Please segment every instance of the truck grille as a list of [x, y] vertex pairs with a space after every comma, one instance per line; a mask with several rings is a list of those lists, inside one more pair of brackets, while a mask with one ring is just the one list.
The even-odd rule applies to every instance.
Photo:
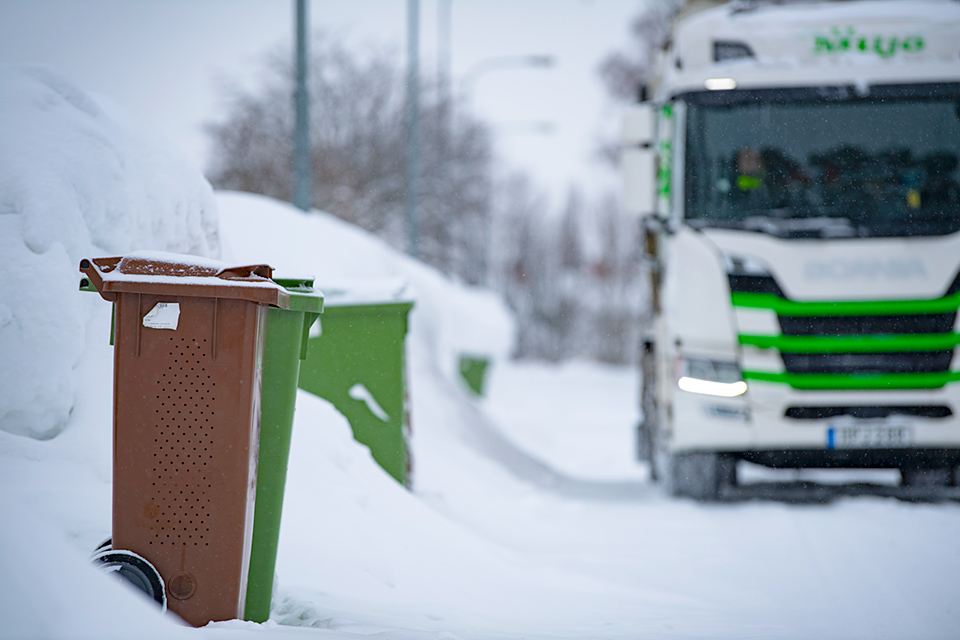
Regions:
[[832, 336], [847, 335], [948, 333], [952, 331], [956, 318], [956, 312], [945, 313], [888, 315], [830, 316], [777, 316], [784, 335], [795, 336]]
[[[810, 374], [871, 374], [894, 373], [935, 373], [948, 371], [953, 357], [953, 350], [913, 351], [853, 353], [780, 353], [787, 373]], [[887, 315], [829, 316], [778, 316], [783, 335], [820, 337], [829, 336], [856, 336], [942, 334], [952, 332], [957, 313]]]
[[733, 307], [773, 310], [777, 315], [781, 335], [739, 335], [741, 345], [777, 350], [785, 367], [780, 372], [743, 370], [744, 379], [786, 384], [798, 390], [931, 389], [960, 381], [960, 371], [951, 370], [954, 352], [960, 340], [955, 328], [960, 302], [960, 275], [944, 295], [934, 299], [878, 301], [794, 301], [785, 296], [782, 289], [772, 276], [729, 275]]
[[860, 374], [883, 373], [927, 373], [948, 371], [953, 355], [952, 350], [934, 351], [890, 352], [880, 353], [781, 353], [786, 371], [790, 373], [811, 374]]

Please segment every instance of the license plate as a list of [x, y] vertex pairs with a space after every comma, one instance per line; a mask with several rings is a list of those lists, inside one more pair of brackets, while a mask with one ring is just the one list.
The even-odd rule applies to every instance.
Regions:
[[852, 425], [848, 426], [832, 426], [827, 429], [827, 449], [859, 448], [881, 448], [910, 446], [913, 440], [913, 432], [912, 427], [903, 425], [899, 426], [885, 425]]

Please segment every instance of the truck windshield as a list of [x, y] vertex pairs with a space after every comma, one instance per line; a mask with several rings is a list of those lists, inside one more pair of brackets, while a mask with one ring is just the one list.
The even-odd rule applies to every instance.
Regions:
[[940, 235], [960, 231], [960, 186], [957, 179], [960, 160], [960, 84], [873, 87], [859, 94], [853, 87], [780, 90], [702, 92], [683, 96], [687, 103], [685, 218], [691, 226], [739, 228], [786, 237], [848, 237]]

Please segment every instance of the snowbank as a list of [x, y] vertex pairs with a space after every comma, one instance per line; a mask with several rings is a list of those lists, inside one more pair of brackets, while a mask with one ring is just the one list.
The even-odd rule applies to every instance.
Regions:
[[91, 96], [46, 68], [0, 66], [0, 208], [0, 246], [5, 276], [0, 282], [0, 362], [0, 430], [38, 438], [52, 438], [64, 428], [75, 401], [75, 368], [84, 347], [84, 329], [93, 300], [75, 296], [79, 279], [77, 266], [81, 257], [119, 254], [135, 249], [158, 249], [209, 256], [219, 255], [216, 207], [209, 184], [183, 160], [113, 105]]
[[425, 349], [424, 355], [452, 377], [457, 355], [464, 353], [484, 354], [495, 360], [508, 357], [513, 348], [514, 325], [512, 316], [500, 298], [490, 291], [470, 288], [456, 284], [434, 269], [392, 249], [385, 243], [356, 227], [318, 210], [306, 215], [291, 205], [262, 196], [222, 192], [217, 194], [225, 259], [239, 263], [270, 263], [278, 277], [313, 275], [320, 290], [338, 294], [330, 299], [359, 300], [351, 291], [365, 296], [371, 302], [376, 296], [394, 298], [398, 294], [397, 279], [409, 282], [409, 290], [400, 291], [401, 297], [415, 299], [410, 325], [414, 349]]
[[[179, 629], [172, 624], [164, 624], [155, 607], [126, 583], [116, 580], [96, 569], [69, 545], [63, 532], [51, 527], [33, 513], [5, 495], [0, 495], [0, 508], [9, 522], [16, 522], [17, 526], [0, 526], [0, 547], [7, 551], [0, 554], [0, 575], [4, 576], [4, 584], [0, 586], [0, 611], [3, 617], [0, 627], [0, 638], [62, 638], [106, 640], [132, 638], [167, 640], [186, 637], [187, 629]], [[36, 579], [44, 575], [49, 579]]]

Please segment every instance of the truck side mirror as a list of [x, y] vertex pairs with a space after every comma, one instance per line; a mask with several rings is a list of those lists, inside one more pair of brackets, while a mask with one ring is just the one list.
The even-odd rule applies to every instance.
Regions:
[[657, 154], [654, 146], [655, 132], [655, 107], [648, 102], [629, 106], [623, 116], [621, 135], [621, 174], [623, 182], [622, 200], [625, 213], [638, 216], [651, 215], [656, 211], [657, 177]]

